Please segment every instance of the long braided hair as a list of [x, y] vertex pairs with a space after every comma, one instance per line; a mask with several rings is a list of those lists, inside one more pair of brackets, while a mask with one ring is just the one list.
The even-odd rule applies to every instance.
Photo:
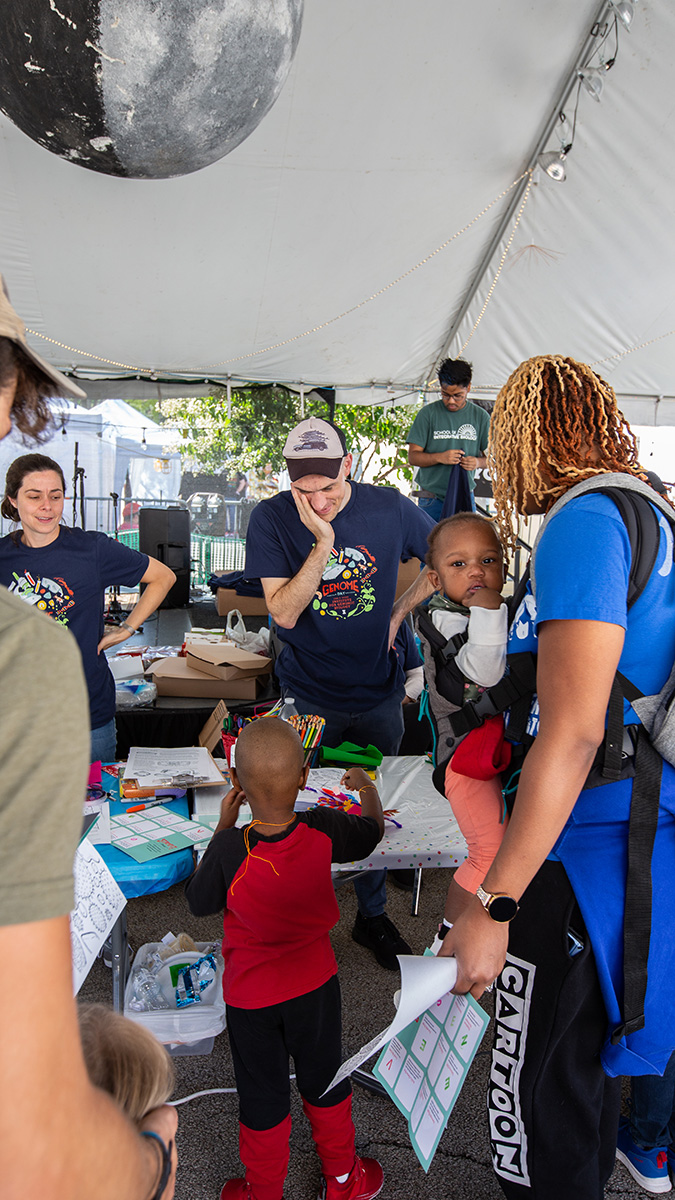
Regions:
[[613, 389], [587, 365], [562, 356], [546, 355], [532, 358], [522, 363], [512, 374], [498, 395], [491, 420], [488, 450], [488, 464], [492, 475], [497, 524], [504, 544], [512, 548], [515, 543], [513, 516], [522, 511], [525, 498], [535, 500], [538, 511], [546, 512], [558, 498], [574, 484], [590, 477], [611, 471], [640, 474], [636, 439], [618, 407]]

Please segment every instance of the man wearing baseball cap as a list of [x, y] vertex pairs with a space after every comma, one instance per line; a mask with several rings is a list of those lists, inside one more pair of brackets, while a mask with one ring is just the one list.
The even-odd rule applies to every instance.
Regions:
[[[275, 666], [284, 697], [293, 699], [299, 713], [317, 713], [325, 718], [324, 743], [333, 747], [348, 739], [361, 745], [374, 744], [385, 756], [397, 753], [403, 731], [404, 674], [395, 653], [390, 649], [391, 621], [400, 559], [425, 556], [432, 521], [397, 490], [350, 481], [352, 461], [343, 433], [329, 421], [313, 417], [300, 422], [290, 433], [283, 449], [292, 488], [260, 503], [252, 512], [247, 537], [246, 576], [261, 578], [269, 610], [284, 646]], [[411, 951], [386, 914], [386, 870], [361, 874], [355, 884], [359, 909], [352, 935], [354, 940], [372, 950], [381, 966], [397, 971], [396, 955]], [[430, 593], [423, 573], [415, 603]]]

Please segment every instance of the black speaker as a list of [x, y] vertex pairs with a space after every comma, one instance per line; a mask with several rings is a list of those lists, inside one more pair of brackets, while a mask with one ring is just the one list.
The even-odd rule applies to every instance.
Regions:
[[190, 535], [190, 514], [186, 509], [171, 507], [163, 509], [141, 508], [139, 512], [139, 550], [157, 559], [172, 569], [176, 576], [176, 581], [162, 603], [161, 608], [181, 608], [189, 605], [191, 556]]

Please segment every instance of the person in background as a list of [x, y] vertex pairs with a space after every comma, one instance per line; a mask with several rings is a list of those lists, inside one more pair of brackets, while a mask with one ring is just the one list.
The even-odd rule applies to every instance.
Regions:
[[[174, 1108], [155, 1107], [136, 1128], [111, 1098], [90, 1083], [83, 1058], [73, 989], [69, 913], [74, 904], [73, 859], [79, 838], [89, 761], [88, 703], [79, 650], [68, 632], [0, 587], [0, 962], [16, 966], [18, 984], [0, 988], [0, 1141], [2, 1200], [149, 1200], [172, 1200], [175, 1185], [177, 1116]], [[82, 397], [83, 392], [27, 346], [23, 324], [11, 305], [0, 276], [0, 439], [13, 427], [36, 442], [51, 422], [48, 398], [56, 394]], [[48, 993], [37, 984], [48, 980]]]
[[[115, 684], [104, 651], [130, 638], [161, 603], [177, 578], [167, 566], [99, 532], [71, 528], [61, 524], [65, 494], [65, 480], [60, 464], [43, 454], [33, 453], [18, 457], [8, 468], [0, 514], [21, 526], [0, 540], [0, 584], [29, 604], [71, 630], [80, 649], [89, 694], [91, 733], [91, 761], [116, 761], [115, 708]], [[105, 589], [116, 584], [134, 588], [141, 582], [146, 589], [120, 625], [106, 630], [104, 624]]]
[[408, 462], [417, 469], [416, 481], [420, 492], [418, 504], [434, 521], [440, 520], [452, 468], [458, 464], [468, 473], [470, 489], [473, 493], [475, 469], [487, 466], [486, 453], [489, 429], [489, 417], [486, 411], [467, 400], [471, 385], [472, 373], [471, 364], [461, 359], [446, 359], [441, 364], [438, 371], [441, 399], [424, 405], [415, 418], [408, 435]]
[[[261, 578], [267, 605], [283, 645], [275, 666], [284, 699], [293, 698], [298, 713], [318, 714], [326, 719], [323, 743], [334, 748], [347, 739], [361, 746], [372, 744], [385, 755], [397, 754], [403, 731], [404, 672], [389, 642], [393, 641], [392, 610], [401, 558], [424, 557], [431, 522], [414, 504], [395, 489], [348, 481], [352, 460], [342, 432], [329, 422], [312, 416], [289, 432], [284, 451], [292, 488], [258, 504], [252, 513], [247, 538], [246, 577]], [[372, 951], [381, 966], [398, 971], [397, 955], [411, 950], [386, 914], [386, 871], [360, 873], [354, 885], [359, 905], [352, 938]], [[424, 570], [412, 590], [422, 600], [429, 592]]]
[[83, 1053], [88, 1075], [93, 1085], [110, 1094], [132, 1122], [138, 1124], [152, 1111], [168, 1101], [174, 1089], [175, 1081], [172, 1061], [166, 1049], [146, 1027], [102, 1004], [82, 1003], [78, 1005], [78, 1019]]

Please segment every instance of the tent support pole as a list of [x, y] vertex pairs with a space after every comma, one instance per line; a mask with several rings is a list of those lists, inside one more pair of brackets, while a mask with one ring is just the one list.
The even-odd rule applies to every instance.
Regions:
[[[443, 347], [427, 374], [427, 379], [441, 360], [449, 355], [452, 343], [477, 293], [483, 278], [521, 201], [529, 180], [529, 173], [514, 190], [482, 257], [459, 309], [452, 321], [449, 329], [443, 340]], [[578, 79], [578, 71], [586, 64], [604, 18], [610, 14], [611, 6], [608, 0], [602, 0], [594, 16], [591, 28], [574, 60], [556, 97], [555, 101], [530, 153], [524, 170], [530, 173], [536, 166], [538, 157], [543, 150]]]

